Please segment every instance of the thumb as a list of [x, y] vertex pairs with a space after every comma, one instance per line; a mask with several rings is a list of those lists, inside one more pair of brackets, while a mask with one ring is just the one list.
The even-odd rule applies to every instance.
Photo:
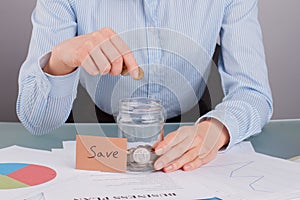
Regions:
[[142, 79], [144, 75], [144, 72], [142, 68], [138, 66], [134, 67], [129, 71], [127, 67], [128, 66], [123, 66], [123, 68], [121, 74], [124, 76], [126, 76], [130, 74], [130, 75], [133, 79], [138, 80]]

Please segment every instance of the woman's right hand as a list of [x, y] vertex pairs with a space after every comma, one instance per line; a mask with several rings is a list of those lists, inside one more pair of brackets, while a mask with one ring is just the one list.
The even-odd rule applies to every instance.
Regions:
[[54, 47], [51, 54], [48, 64], [43, 69], [46, 73], [59, 76], [68, 74], [74, 71], [78, 66], [82, 66], [90, 75], [103, 75], [110, 74], [114, 76], [121, 74], [124, 64], [132, 78], [137, 78], [139, 75], [138, 65], [132, 53], [129, 48], [121, 38], [110, 28], [103, 28], [103, 29], [84, 35], [75, 37], [67, 40]]

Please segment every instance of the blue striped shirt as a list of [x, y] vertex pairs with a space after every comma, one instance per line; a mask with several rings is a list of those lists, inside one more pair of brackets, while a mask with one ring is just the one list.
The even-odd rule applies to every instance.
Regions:
[[[20, 69], [19, 82], [19, 91], [17, 103], [17, 113], [20, 120], [28, 130], [34, 134], [44, 134], [63, 125], [71, 111], [73, 102], [76, 96], [78, 81], [84, 86], [98, 107], [108, 113], [117, 113], [118, 101], [122, 97], [145, 96], [161, 100], [167, 117], [173, 117], [190, 109], [198, 100], [201, 96], [210, 70], [210, 60], [213, 55], [216, 43], [220, 38], [221, 52], [218, 64], [218, 70], [220, 74], [225, 97], [212, 111], [203, 116], [199, 120], [211, 117], [218, 119], [226, 126], [230, 134], [230, 146], [254, 134], [259, 133], [272, 115], [272, 99], [268, 79], [261, 30], [257, 17], [258, 13], [257, 0], [109, 0], [38, 0], [32, 16], [33, 29], [28, 56]], [[138, 63], [146, 73], [142, 81], [135, 81], [129, 77], [117, 76], [91, 76], [80, 67], [74, 72], [65, 76], [52, 76], [42, 71], [50, 56], [52, 48], [56, 45], [70, 38], [98, 30], [108, 26], [116, 31], [132, 50]]]

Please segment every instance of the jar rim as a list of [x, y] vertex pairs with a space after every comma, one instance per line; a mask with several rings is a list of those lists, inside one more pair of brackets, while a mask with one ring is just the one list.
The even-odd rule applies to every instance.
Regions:
[[157, 99], [144, 97], [135, 97], [133, 98], [126, 98], [120, 99], [119, 104], [119, 112], [123, 112], [130, 113], [134, 112], [137, 113], [141, 113], [152, 112], [150, 113], [157, 112], [162, 112], [163, 108], [161, 104], [161, 101]]
[[130, 98], [130, 97], [128, 98], [123, 98], [119, 100], [119, 103], [128, 102], [128, 103], [131, 102], [135, 102], [139, 100], [144, 100], [150, 102], [155, 102], [161, 105], [161, 100], [147, 97], [134, 97]]

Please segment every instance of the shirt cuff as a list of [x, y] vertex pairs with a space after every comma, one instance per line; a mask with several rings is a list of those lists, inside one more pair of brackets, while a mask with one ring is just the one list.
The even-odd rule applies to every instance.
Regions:
[[60, 97], [73, 96], [73, 98], [75, 98], [77, 93], [77, 87], [79, 79], [79, 73], [80, 69], [78, 68], [73, 72], [69, 74], [61, 76], [56, 76], [46, 73], [42, 70], [48, 62], [50, 58], [51, 54], [51, 52], [50, 52], [40, 58], [39, 61], [40, 70], [41, 70], [48, 80], [51, 86], [50, 93], [49, 91], [49, 96], [56, 97]]
[[222, 149], [222, 151], [226, 151], [229, 149], [238, 142], [238, 138], [239, 128], [238, 122], [234, 115], [228, 112], [229, 111], [219, 110], [212, 110], [203, 116], [198, 119], [196, 123], [197, 124], [201, 122], [206, 120], [208, 118], [213, 118], [219, 121], [227, 128], [230, 138], [228, 146], [224, 149]]

